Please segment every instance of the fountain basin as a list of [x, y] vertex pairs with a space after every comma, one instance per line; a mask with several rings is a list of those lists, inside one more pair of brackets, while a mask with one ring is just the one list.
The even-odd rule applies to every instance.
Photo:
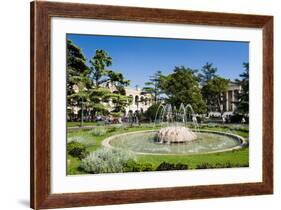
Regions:
[[229, 151], [239, 149], [246, 143], [243, 137], [236, 135], [228, 133], [215, 131], [205, 130], [200, 130], [200, 132], [192, 131], [196, 134], [197, 138], [195, 141], [187, 141], [180, 144], [160, 144], [157, 142], [155, 142], [155, 136], [159, 130], [150, 130], [148, 131], [139, 131], [120, 134], [112, 136], [103, 140], [102, 145], [106, 147], [113, 148], [118, 148], [130, 151], [137, 154], [152, 155], [189, 155], [200, 154], [215, 153]]

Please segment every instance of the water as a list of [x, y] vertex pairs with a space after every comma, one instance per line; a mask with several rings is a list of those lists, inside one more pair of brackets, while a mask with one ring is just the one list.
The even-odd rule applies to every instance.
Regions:
[[169, 126], [179, 124], [186, 124], [188, 120], [188, 117], [191, 117], [192, 122], [195, 128], [198, 129], [198, 125], [197, 121], [196, 114], [193, 109], [193, 108], [190, 104], [184, 105], [182, 102], [177, 110], [177, 107], [170, 104], [165, 104], [167, 105], [160, 104], [156, 112], [154, 123], [155, 121], [155, 124], [160, 124], [164, 126]]
[[195, 134], [197, 135], [197, 139], [191, 142], [182, 143], [164, 144], [159, 143], [155, 142], [156, 131], [150, 131], [144, 132], [131, 134], [129, 133], [125, 136], [117, 136], [108, 143], [114, 147], [129, 150], [136, 153], [164, 154], [200, 154], [204, 153], [220, 151], [220, 150], [229, 149], [240, 145], [240, 142], [237, 137], [219, 134], [213, 133], [205, 133], [201, 132]]

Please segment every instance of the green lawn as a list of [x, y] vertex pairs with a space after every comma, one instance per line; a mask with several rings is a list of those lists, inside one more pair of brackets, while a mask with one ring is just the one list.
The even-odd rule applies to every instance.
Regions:
[[[81, 123], [79, 122], [67, 122], [67, 127], [80, 127]], [[83, 122], [83, 126], [95, 126], [100, 125], [103, 123], [93, 122]]]
[[213, 154], [183, 155], [174, 155], [176, 156], [168, 155], [147, 155], [139, 156], [137, 160], [141, 163], [151, 163], [155, 168], [161, 163], [165, 161], [165, 162], [174, 163], [183, 163], [188, 165], [190, 170], [191, 169], [195, 169], [197, 165], [199, 165], [203, 163], [205, 163], [213, 165], [220, 164], [224, 165], [229, 163], [234, 165], [241, 166], [247, 166], [248, 164], [248, 158], [249, 152], [248, 148], [246, 148], [239, 150], [235, 151], [227, 152]]
[[[209, 164], [214, 165], [218, 164], [222, 165], [229, 164], [243, 167], [248, 166], [249, 162], [249, 148], [244, 148], [239, 150], [219, 153], [211, 154], [185, 155], [137, 155], [137, 162], [142, 164], [146, 163], [150, 163], [155, 169], [161, 162], [178, 163], [187, 164], [190, 169], [195, 169], [198, 165], [205, 164]], [[76, 140], [86, 145], [88, 151], [92, 152], [102, 147], [101, 142], [106, 138], [113, 135], [128, 132], [153, 129], [153, 125], [145, 124], [138, 127], [132, 127], [100, 126], [98, 132], [93, 133], [92, 129], [81, 129], [77, 130], [68, 129], [68, 141]], [[248, 141], [248, 130], [247, 126], [243, 126], [225, 125], [224, 126], [218, 125], [206, 125], [201, 128], [212, 130], [228, 132], [242, 136]], [[84, 172], [79, 169], [80, 160], [78, 158], [74, 158], [68, 155], [68, 174], [80, 174]], [[103, 128], [106, 128], [106, 132], [105, 132]]]

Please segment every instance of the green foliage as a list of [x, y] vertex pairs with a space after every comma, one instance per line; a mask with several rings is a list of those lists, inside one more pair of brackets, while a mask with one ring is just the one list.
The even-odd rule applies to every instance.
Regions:
[[[86, 64], [86, 60], [81, 49], [73, 44], [70, 40], [67, 40], [67, 92], [68, 106], [80, 106], [80, 112], [81, 126], [83, 126], [84, 115], [87, 114], [91, 113], [91, 115], [102, 114], [109, 114], [108, 107], [105, 103], [111, 100], [114, 106], [113, 112], [112, 116], [122, 116], [125, 110], [125, 107], [131, 102], [126, 95], [125, 87], [129, 85], [130, 81], [125, 79], [122, 73], [120, 73], [106, 68], [112, 65], [112, 59], [105, 50], [97, 49], [94, 55], [90, 61], [90, 68]], [[68, 110], [68, 117], [72, 120], [72, 110]], [[108, 87], [114, 87], [116, 91], [112, 92]], [[85, 110], [88, 111], [84, 114]]]
[[197, 71], [192, 69], [181, 66], [182, 67], [175, 67], [173, 73], [167, 76], [163, 77], [161, 86], [163, 90], [163, 91], [167, 96], [168, 97], [167, 102], [179, 107], [181, 103], [187, 104], [191, 104], [193, 108], [196, 113], [204, 113], [206, 109], [206, 105], [204, 101], [203, 100], [199, 86], [199, 79], [197, 75], [196, 76]]
[[218, 111], [220, 111], [222, 114], [223, 110], [221, 106], [225, 99], [221, 96], [227, 91], [229, 81], [221, 77], [217, 76], [213, 77], [215, 78], [210, 79], [202, 89], [202, 93], [206, 101], [210, 111], [214, 106]]
[[246, 115], [249, 113], [249, 63], [243, 63], [244, 68], [244, 72], [243, 73], [239, 75], [242, 79], [243, 80], [237, 80], [238, 84], [240, 84], [242, 88], [241, 93], [239, 93], [238, 98], [237, 108], [236, 112], [241, 114]]
[[117, 131], [119, 129], [116, 127], [110, 127], [108, 130], [109, 134], [110, 133]]
[[87, 150], [85, 145], [79, 142], [73, 141], [72, 141], [67, 144], [67, 153], [72, 156], [81, 159], [85, 158], [88, 154]]
[[[112, 59], [105, 50], [96, 50], [95, 54], [90, 61], [91, 67], [90, 66], [91, 72], [90, 74], [94, 87], [91, 94], [91, 101], [93, 102], [92, 106], [95, 112], [104, 112], [108, 109], [101, 102], [107, 102], [111, 100], [114, 106], [112, 115], [117, 116], [122, 116], [125, 110], [125, 106], [129, 105], [129, 99], [126, 95], [125, 87], [129, 85], [130, 81], [125, 79], [121, 73], [107, 69], [107, 67], [112, 66]], [[114, 87], [116, 91], [111, 92], [108, 87]]]
[[96, 88], [99, 88], [101, 84], [102, 84], [108, 81], [108, 79], [104, 79], [108, 72], [106, 68], [112, 65], [112, 58], [108, 55], [106, 51], [98, 49], [95, 52], [95, 54], [90, 61], [91, 66], [90, 67], [91, 71], [90, 76], [91, 74], [91, 78]]
[[[175, 164], [180, 163], [188, 165], [188, 169], [196, 169], [196, 167], [202, 163], [208, 163], [214, 166], [219, 163], [221, 165], [225, 164], [229, 162], [236, 167], [249, 166], [249, 148], [245, 146], [245, 148], [238, 150], [212, 154], [181, 155], [137, 155], [136, 163], [143, 165], [148, 164], [152, 164], [153, 172], [162, 162], [166, 162]], [[68, 140], [75, 140], [80, 142], [87, 146], [87, 151], [95, 151], [98, 149], [103, 148], [101, 144], [104, 138], [108, 137], [112, 135], [135, 131], [146, 130], [150, 130], [156, 127], [152, 124], [142, 124], [142, 126], [135, 127], [129, 128], [131, 127], [119, 126], [121, 127], [109, 126], [107, 127], [108, 131], [106, 135], [93, 137], [89, 132], [89, 130], [83, 129], [68, 130]], [[242, 136], [247, 140], [249, 132], [248, 125], [241, 125], [225, 124], [225, 125], [209, 123], [210, 124], [204, 124], [199, 128], [217, 131], [230, 132]], [[76, 160], [69, 162], [68, 169], [68, 174], [75, 174], [88, 173], [85, 171], [80, 171], [79, 167], [81, 161], [77, 158], [73, 158]], [[72, 159], [72, 158], [69, 154], [69, 158]]]
[[230, 117], [230, 122], [233, 123], [242, 123], [243, 117], [245, 121], [244, 123], [248, 123], [249, 119], [249, 118], [244, 116], [244, 115], [236, 113], [237, 114], [235, 114], [231, 116]]
[[228, 168], [243, 167], [247, 167], [250, 165], [248, 164], [234, 164], [230, 162], [222, 163], [211, 164], [206, 162], [204, 162], [202, 163], [197, 165], [196, 168], [197, 169], [206, 169], [221, 168]]
[[[86, 64], [86, 60], [81, 49], [77, 46], [73, 44], [70, 40], [67, 40], [67, 65], [66, 69], [67, 75], [67, 102], [68, 106], [80, 106], [83, 111], [83, 108], [84, 104], [88, 99], [88, 95], [87, 90], [90, 86], [90, 81], [88, 77], [89, 72], [89, 68]], [[67, 111], [70, 118], [72, 118], [72, 114], [71, 111]], [[81, 120], [81, 126], [83, 123], [83, 116], [80, 116]], [[82, 110], [81, 114], [83, 114]]]
[[125, 167], [128, 161], [134, 159], [134, 156], [130, 153], [126, 151], [118, 149], [112, 149], [104, 148], [96, 151], [90, 154], [84, 159], [81, 162], [80, 166], [85, 172], [97, 174], [95, 173], [112, 173], [125, 172]]
[[69, 155], [67, 157], [67, 174], [70, 175], [82, 174], [86, 172], [84, 172], [79, 168], [80, 162], [81, 160], [78, 158], [73, 157]]
[[114, 104], [114, 108], [112, 112], [112, 116], [113, 115], [117, 117], [121, 117], [125, 111], [125, 107], [129, 104], [129, 97], [124, 95], [122, 95], [118, 93], [113, 93], [111, 99], [112, 97], [112, 103]]
[[198, 75], [200, 79], [203, 86], [210, 80], [217, 76], [216, 74], [217, 70], [217, 68], [212, 66], [214, 65], [213, 64], [208, 62], [202, 67], [201, 72], [203, 72], [198, 74], [200, 75]]
[[136, 172], [149, 171], [153, 171], [153, 167], [152, 164], [148, 163], [138, 163], [134, 160], [130, 160], [125, 164], [124, 169], [124, 171], [127, 172]]
[[69, 81], [71, 77], [75, 76], [86, 75], [88, 72], [89, 74], [89, 69], [86, 64], [86, 59], [83, 54], [82, 50], [77, 46], [73, 44], [71, 40], [67, 40], [67, 53], [66, 57], [67, 61], [67, 80]]
[[95, 136], [102, 136], [106, 134], [107, 133], [107, 129], [103, 126], [97, 126], [93, 128], [88, 132], [92, 135]]
[[162, 72], [161, 71], [157, 71], [154, 75], [150, 76], [149, 82], [146, 82], [145, 85], [146, 85], [143, 89], [144, 92], [147, 93], [151, 94], [153, 97], [156, 104], [159, 99], [159, 97], [162, 92], [161, 87], [161, 81], [163, 78]]
[[176, 164], [174, 163], [162, 162], [156, 169], [156, 171], [160, 171], [175, 170], [186, 170], [188, 169], [188, 165], [187, 164], [177, 163]]
[[145, 112], [144, 114], [146, 118], [150, 120], [150, 121], [154, 121], [155, 117], [156, 117], [156, 113], [160, 105], [160, 103], [156, 103], [152, 105], [145, 111]]

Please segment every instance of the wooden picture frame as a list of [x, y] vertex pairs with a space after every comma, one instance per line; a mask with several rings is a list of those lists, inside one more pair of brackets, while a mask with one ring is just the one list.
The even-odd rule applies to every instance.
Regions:
[[[31, 193], [30, 197], [31, 201], [31, 208], [38, 209], [86, 206], [112, 204], [118, 204], [193, 199], [235, 196], [244, 196], [266, 194], [273, 194], [273, 16], [267, 16], [223, 13], [190, 11], [159, 9], [82, 4], [35, 1], [31, 3]], [[50, 143], [51, 122], [50, 87], [50, 61], [51, 57], [50, 42], [51, 42], [50, 35], [51, 28], [50, 22], [52, 17], [58, 17], [92, 19], [119, 20], [162, 23], [206, 25], [213, 26], [223, 26], [255, 28], [262, 29], [263, 39], [263, 120], [263, 158], [263, 169], [262, 182], [250, 183], [215, 185], [187, 186], [179, 187], [159, 188], [128, 190], [93, 192], [87, 192], [56, 194], [51, 194], [50, 159], [51, 150]]]

